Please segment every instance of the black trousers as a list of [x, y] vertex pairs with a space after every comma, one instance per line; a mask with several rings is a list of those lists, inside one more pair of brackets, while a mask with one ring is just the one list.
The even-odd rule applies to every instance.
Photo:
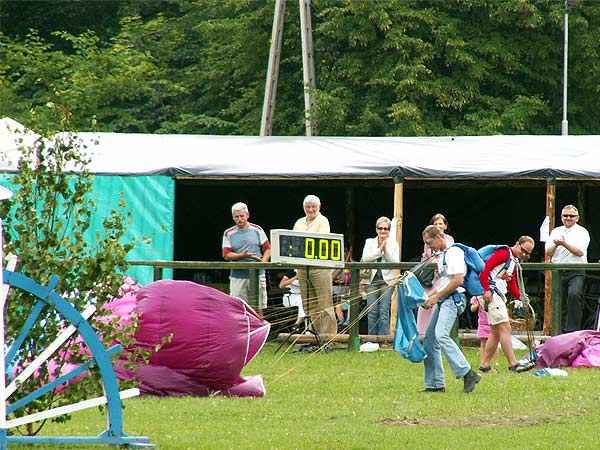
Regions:
[[561, 328], [561, 332], [572, 332], [580, 329], [581, 318], [582, 314], [582, 302], [583, 286], [585, 278], [585, 271], [560, 271], [562, 295], [563, 297], [562, 307]]

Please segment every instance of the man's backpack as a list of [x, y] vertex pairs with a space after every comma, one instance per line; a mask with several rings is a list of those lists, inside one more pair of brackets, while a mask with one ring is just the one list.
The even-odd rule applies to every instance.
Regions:
[[479, 275], [484, 268], [485, 265], [484, 261], [476, 249], [460, 243], [455, 243], [451, 246], [456, 246], [463, 250], [465, 257], [465, 261], [467, 268], [467, 273], [464, 278], [462, 286], [467, 292], [468, 296], [479, 296], [484, 294], [484, 290], [479, 278]]
[[[510, 247], [507, 245], [498, 245], [490, 244], [492, 245], [487, 245], [479, 249], [478, 252], [485, 263], [496, 250], [504, 248], [508, 250], [510, 256]], [[502, 270], [506, 271], [509, 269], [511, 262], [511, 258], [509, 257], [503, 266]]]
[[490, 258], [493, 253], [497, 250], [503, 248], [509, 249], [509, 245], [499, 245], [492, 244], [481, 247], [481, 248], [477, 250], [482, 259], [485, 261]]
[[[478, 252], [484, 262], [488, 260], [495, 251], [502, 248], [505, 248], [510, 251], [510, 247], [507, 245], [497, 245], [491, 244], [480, 248]], [[504, 265], [504, 269], [508, 269], [512, 259], [509, 258]]]

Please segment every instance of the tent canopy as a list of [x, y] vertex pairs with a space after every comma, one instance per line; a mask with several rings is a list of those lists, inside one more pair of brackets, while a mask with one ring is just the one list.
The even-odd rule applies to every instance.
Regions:
[[103, 174], [113, 173], [134, 175], [153, 174], [207, 178], [380, 178], [394, 177], [435, 179], [440, 178], [542, 178], [600, 179], [600, 136], [524, 136], [384, 138], [264, 137], [170, 135], [150, 135], [103, 133], [96, 135], [81, 132], [80, 137], [86, 141], [98, 140], [91, 168], [92, 172]]
[[[204, 178], [263, 178], [274, 179], [297, 178], [383, 178], [428, 179], [451, 178], [476, 179], [600, 179], [600, 136], [511, 136], [459, 137], [381, 137], [373, 138], [351, 137], [274, 137], [134, 134], [108, 133], [80, 133], [79, 136], [92, 154], [91, 172], [100, 175], [159, 175]], [[6, 133], [6, 125], [0, 125], [2, 151], [5, 156], [0, 162], [0, 171], [15, 172], [19, 155], [16, 145], [11, 145]], [[10, 119], [1, 119], [11, 125], [17, 124]]]

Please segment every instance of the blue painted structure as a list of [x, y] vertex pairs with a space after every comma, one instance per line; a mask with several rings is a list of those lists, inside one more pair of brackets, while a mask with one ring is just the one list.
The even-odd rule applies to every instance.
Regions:
[[123, 431], [122, 403], [119, 392], [118, 381], [109, 357], [122, 349], [119, 345], [106, 349], [88, 321], [67, 301], [54, 291], [58, 283], [58, 277], [53, 276], [47, 286], [42, 286], [30, 278], [16, 272], [3, 270], [4, 284], [23, 290], [38, 298], [37, 302], [18, 336], [9, 349], [5, 358], [6, 367], [10, 367], [18, 351], [36, 322], [44, 307], [51, 307], [67, 321], [77, 329], [92, 355], [92, 358], [71, 371], [11, 404], [7, 404], [7, 415], [33, 401], [84, 372], [92, 364], [96, 365], [100, 373], [106, 398], [107, 429], [98, 435], [86, 437], [70, 436], [8, 436], [8, 429], [0, 429], [0, 449], [5, 450], [9, 443], [32, 444], [64, 444], [75, 443], [120, 445], [135, 448], [156, 448], [146, 436], [127, 436]]

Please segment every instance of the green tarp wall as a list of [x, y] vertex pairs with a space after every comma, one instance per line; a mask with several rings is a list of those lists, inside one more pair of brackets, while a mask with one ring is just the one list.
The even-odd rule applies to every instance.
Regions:
[[[156, 175], [136, 176], [99, 175], [94, 177], [94, 188], [91, 196], [95, 199], [97, 209], [86, 235], [88, 242], [94, 245], [97, 232], [102, 232], [102, 222], [110, 213], [112, 209], [117, 209], [121, 191], [126, 202], [126, 209], [132, 211], [133, 222], [128, 228], [125, 238], [127, 242], [134, 238], [138, 241], [127, 257], [128, 260], [173, 260], [174, 244], [174, 212], [175, 180], [168, 176]], [[132, 266], [127, 273], [143, 285], [153, 281], [153, 267], [141, 266]], [[11, 174], [1, 174], [0, 178], [5, 186], [12, 190], [16, 189], [10, 183]], [[162, 278], [172, 278], [172, 270], [165, 270]]]
[[[88, 238], [92, 239], [96, 232], [102, 229], [102, 219], [109, 215], [111, 209], [117, 208], [120, 192], [123, 192], [127, 206], [133, 213], [133, 221], [126, 235], [126, 240], [137, 239], [137, 244], [128, 255], [127, 260], [173, 260], [174, 242], [175, 180], [168, 176], [119, 176], [104, 175], [94, 177], [94, 192], [98, 207], [94, 222], [90, 228]], [[145, 266], [132, 266], [128, 273], [133, 278], [145, 285], [153, 280], [153, 268]], [[165, 270], [162, 278], [172, 278], [172, 270]]]

